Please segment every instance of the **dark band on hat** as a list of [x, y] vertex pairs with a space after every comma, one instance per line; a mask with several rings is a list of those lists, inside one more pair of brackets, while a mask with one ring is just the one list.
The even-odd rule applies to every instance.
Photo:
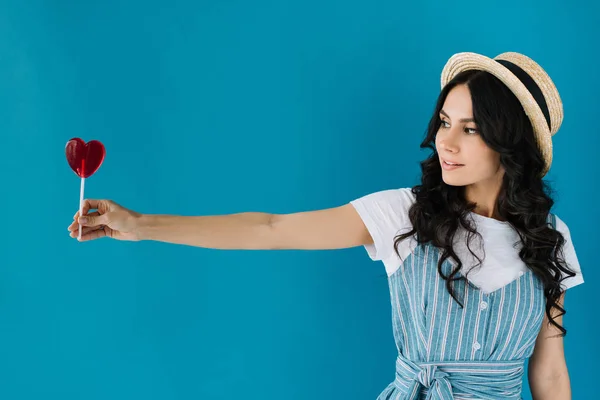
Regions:
[[511, 62], [504, 60], [495, 60], [501, 64], [512, 72], [524, 85], [531, 94], [539, 106], [547, 122], [550, 131], [552, 131], [551, 122], [549, 111], [545, 98], [542, 91], [533, 78], [517, 65]]

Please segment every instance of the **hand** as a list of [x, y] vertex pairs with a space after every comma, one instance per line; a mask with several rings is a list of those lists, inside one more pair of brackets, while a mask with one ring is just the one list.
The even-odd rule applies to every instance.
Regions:
[[[68, 228], [71, 237], [77, 238], [79, 231], [79, 224], [82, 224], [82, 236], [80, 241], [88, 241], [104, 237], [108, 237], [119, 240], [132, 241], [139, 241], [137, 230], [137, 224], [141, 214], [125, 208], [110, 200], [84, 200], [82, 217], [79, 216], [79, 210], [74, 216], [74, 221], [70, 224]], [[91, 209], [96, 209], [98, 210], [87, 214]]]

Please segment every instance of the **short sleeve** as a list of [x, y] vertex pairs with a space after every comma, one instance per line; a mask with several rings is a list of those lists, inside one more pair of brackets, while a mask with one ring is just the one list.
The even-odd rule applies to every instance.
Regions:
[[572, 277], [568, 277], [561, 282], [564, 290], [568, 289], [583, 283], [584, 281], [581, 269], [571, 237], [568, 226], [562, 220], [556, 216], [556, 230], [562, 234], [565, 240], [563, 248], [563, 253], [565, 262], [570, 270], [574, 271], [576, 275]]
[[400, 233], [408, 232], [411, 228], [408, 212], [415, 199], [414, 195], [410, 188], [401, 188], [399, 189], [392, 189], [375, 192], [356, 199], [350, 202], [355, 208], [373, 239], [373, 244], [369, 244], [364, 246], [370, 258], [375, 261], [384, 260], [394, 253], [394, 238]]

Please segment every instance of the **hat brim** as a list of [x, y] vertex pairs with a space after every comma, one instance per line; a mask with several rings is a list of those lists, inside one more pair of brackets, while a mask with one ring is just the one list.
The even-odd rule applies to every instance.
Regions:
[[[462, 72], [469, 70], [478, 70], [485, 71], [493, 75], [505, 84], [514, 94], [520, 102], [526, 114], [532, 123], [534, 134], [545, 162], [545, 164], [542, 176], [547, 173], [552, 162], [552, 136], [550, 129], [543, 113], [540, 107], [524, 84], [508, 69], [494, 59], [476, 53], [466, 52], [454, 54], [447, 62], [443, 69], [441, 76], [441, 85], [442, 89], [457, 75]], [[502, 59], [499, 55], [498, 59]]]

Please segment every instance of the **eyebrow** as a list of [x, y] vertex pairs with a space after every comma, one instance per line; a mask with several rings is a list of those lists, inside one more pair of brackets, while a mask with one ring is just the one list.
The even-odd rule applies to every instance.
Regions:
[[[464, 123], [474, 122], [476, 121], [472, 118], [463, 118], [465, 119], [460, 119], [459, 122]], [[440, 114], [444, 115], [445, 116], [450, 119], [450, 118], [447, 113], [443, 110], [440, 110]]]

